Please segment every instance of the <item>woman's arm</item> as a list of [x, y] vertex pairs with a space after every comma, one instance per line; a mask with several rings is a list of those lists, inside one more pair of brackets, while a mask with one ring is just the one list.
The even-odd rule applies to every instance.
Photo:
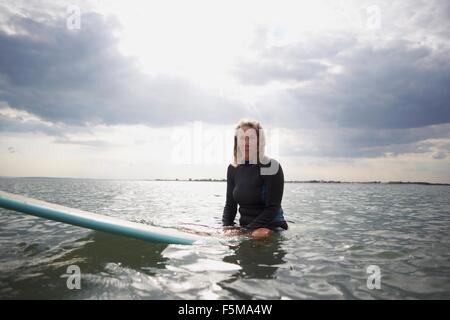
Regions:
[[235, 217], [237, 213], [237, 204], [233, 197], [233, 191], [235, 186], [234, 179], [235, 168], [230, 164], [227, 170], [227, 183], [226, 200], [225, 207], [224, 207], [222, 220], [223, 226], [233, 226], [234, 224]]
[[284, 185], [284, 177], [283, 170], [280, 164], [277, 173], [273, 175], [262, 175], [267, 188], [265, 207], [263, 211], [250, 223], [245, 227], [248, 229], [252, 229], [265, 228], [273, 221], [277, 214], [280, 208], [283, 195]]

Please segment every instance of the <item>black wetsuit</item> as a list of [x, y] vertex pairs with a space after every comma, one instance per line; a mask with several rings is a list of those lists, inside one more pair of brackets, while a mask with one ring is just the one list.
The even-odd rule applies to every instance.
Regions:
[[260, 165], [246, 163], [236, 166], [229, 165], [227, 171], [227, 184], [226, 203], [224, 208], [222, 221], [224, 226], [233, 226], [237, 210], [238, 203], [240, 216], [239, 223], [241, 227], [250, 230], [261, 228], [277, 229], [281, 228], [287, 230], [288, 228], [287, 222], [285, 221], [281, 204], [284, 186], [284, 178], [283, 171], [280, 164], [276, 174], [272, 175], [261, 175]]

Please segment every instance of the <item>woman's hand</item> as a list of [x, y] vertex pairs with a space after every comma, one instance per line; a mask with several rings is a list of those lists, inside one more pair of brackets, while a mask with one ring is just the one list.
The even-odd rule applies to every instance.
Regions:
[[230, 236], [246, 235], [256, 240], [260, 239], [264, 239], [272, 234], [272, 230], [265, 228], [259, 228], [255, 230], [251, 231], [246, 231], [239, 227], [235, 226], [226, 226], [228, 227], [224, 227], [223, 231], [225, 235]]
[[259, 228], [251, 232], [250, 236], [254, 239], [263, 239], [271, 235], [272, 231], [270, 229], [264, 228]]

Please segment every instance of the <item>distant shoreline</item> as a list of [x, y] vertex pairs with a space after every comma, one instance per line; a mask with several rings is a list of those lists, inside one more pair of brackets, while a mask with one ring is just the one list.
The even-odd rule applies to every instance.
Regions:
[[[370, 181], [356, 182], [350, 181], [328, 180], [286, 180], [285, 183], [310, 183], [333, 184], [381, 184], [385, 185], [387, 184], [391, 185], [398, 184], [406, 184], [429, 185], [441, 185], [450, 186], [450, 183], [437, 183], [414, 181], [406, 181], [408, 182], [400, 181], [389, 181], [385, 182], [377, 181]], [[149, 181], [178, 181], [199, 182], [226, 182], [226, 179], [149, 179]]]
[[[417, 181], [389, 181], [385, 182], [379, 181], [350, 181], [328, 180], [285, 180], [285, 183], [313, 184], [369, 184], [392, 185], [427, 185], [431, 186], [435, 185], [442, 186], [450, 186], [450, 183], [437, 183]], [[40, 176], [26, 177], [0, 176], [0, 178], [29, 179], [64, 179], [87, 180], [104, 180], [127, 181], [164, 181], [187, 182], [226, 182], [226, 179], [214, 179], [210, 178], [192, 179], [193, 178], [185, 179], [165, 179], [161, 178], [153, 179], [129, 179], [87, 178], [59, 177], [38, 177]]]

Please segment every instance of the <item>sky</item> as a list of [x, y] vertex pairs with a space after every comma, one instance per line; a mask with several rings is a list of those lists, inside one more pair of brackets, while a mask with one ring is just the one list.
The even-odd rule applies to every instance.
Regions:
[[235, 124], [242, 118], [260, 120], [267, 137], [267, 154], [280, 162], [287, 180], [406, 181], [450, 182], [450, 2], [441, 0], [353, 1], [197, 1], [2, 1], [0, 5], [0, 176], [36, 176], [115, 179], [196, 178], [224, 178], [232, 156], [232, 142]]

